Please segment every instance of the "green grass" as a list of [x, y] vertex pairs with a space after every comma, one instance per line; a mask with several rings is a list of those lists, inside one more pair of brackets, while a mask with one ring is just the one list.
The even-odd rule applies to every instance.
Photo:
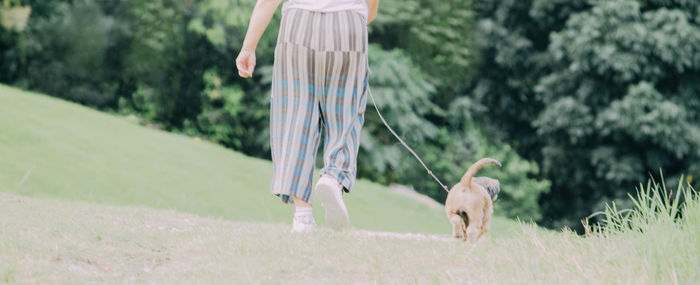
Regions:
[[700, 263], [700, 199], [689, 191], [685, 206], [675, 205], [684, 218], [672, 217], [658, 204], [644, 204], [633, 214], [626, 215], [626, 226], [607, 224], [584, 238], [569, 231], [560, 232], [542, 231], [533, 225], [521, 224], [514, 227], [511, 235], [490, 235], [474, 246], [442, 236], [416, 235], [407, 237], [375, 235], [361, 231], [336, 232], [323, 228], [312, 234], [290, 234], [288, 225], [276, 223], [239, 222], [134, 206], [111, 206], [0, 194], [0, 282], [67, 284], [85, 283], [232, 284], [286, 283], [293, 284], [543, 284], [698, 284]]
[[[182, 211], [208, 217], [218, 217], [239, 221], [257, 221], [290, 223], [293, 207], [283, 204], [268, 191], [273, 167], [269, 161], [248, 157], [210, 143], [197, 141], [192, 138], [142, 127], [123, 118], [50, 97], [0, 85], [0, 191], [36, 197], [48, 197], [120, 205], [137, 205]], [[402, 232], [449, 233], [450, 227], [443, 211], [390, 192], [383, 186], [360, 180], [351, 194], [346, 197], [353, 227], [361, 229]], [[492, 230], [494, 234], [506, 234], [513, 228], [513, 222], [497, 217], [493, 222]], [[314, 212], [322, 225], [322, 211], [318, 209]]]

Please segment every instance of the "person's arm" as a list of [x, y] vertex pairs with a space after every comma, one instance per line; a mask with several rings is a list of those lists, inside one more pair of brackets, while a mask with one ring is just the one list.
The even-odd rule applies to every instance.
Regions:
[[256, 61], [255, 52], [258, 42], [282, 0], [258, 0], [253, 11], [245, 38], [240, 52], [236, 60], [236, 64], [241, 77], [246, 78], [251, 77], [254, 70]]
[[370, 23], [376, 18], [378, 9], [379, 0], [366, 0], [368, 8], [368, 24]]

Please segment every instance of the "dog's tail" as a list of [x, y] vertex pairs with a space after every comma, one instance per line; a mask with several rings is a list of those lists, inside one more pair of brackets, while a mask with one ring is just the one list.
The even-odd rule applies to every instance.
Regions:
[[472, 178], [477, 172], [480, 168], [488, 164], [497, 165], [495, 166], [501, 167], [501, 163], [498, 161], [494, 159], [488, 158], [483, 158], [478, 161], [471, 166], [469, 168], [466, 172], [464, 176], [462, 177], [461, 182], [462, 183], [468, 186], [471, 185]]

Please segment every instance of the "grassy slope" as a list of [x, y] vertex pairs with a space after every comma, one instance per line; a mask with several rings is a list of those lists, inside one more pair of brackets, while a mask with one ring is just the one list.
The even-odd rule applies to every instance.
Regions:
[[290, 283], [295, 284], [563, 284], [698, 284], [700, 263], [700, 204], [696, 199], [694, 211], [685, 214], [694, 222], [673, 225], [665, 223], [650, 227], [645, 233], [628, 233], [584, 238], [571, 233], [557, 233], [539, 230], [531, 225], [516, 226], [512, 236], [493, 235], [473, 247], [465, 243], [426, 236], [406, 239], [375, 236], [356, 231], [339, 233], [323, 228], [313, 234], [290, 235], [287, 225], [255, 222], [239, 222], [201, 217], [170, 211], [128, 206], [107, 206], [88, 203], [33, 198], [0, 193], [0, 282], [67, 284], [89, 283], [226, 284]]
[[[8, 192], [38, 197], [55, 197], [72, 200], [81, 200], [107, 204], [148, 206], [240, 221], [290, 222], [293, 208], [282, 204], [268, 192], [271, 175], [271, 162], [248, 157], [219, 146], [185, 137], [139, 126], [124, 119], [53, 98], [0, 85], [0, 192]], [[405, 197], [391, 193], [385, 187], [365, 181], [359, 181], [351, 195], [346, 196], [353, 227], [374, 230], [404, 232], [449, 233], [449, 225], [442, 210], [431, 208]], [[503, 234], [512, 229], [514, 223], [498, 218], [493, 221], [492, 230], [495, 235]], [[323, 213], [317, 210], [315, 214], [319, 217]]]
[[[697, 198], [684, 209], [682, 221], [676, 223], [669, 219], [639, 219], [634, 224], [644, 225], [640, 231], [613, 232], [584, 238], [568, 232], [558, 233], [540, 230], [532, 225], [519, 225], [499, 219], [494, 222], [495, 232], [475, 247], [448, 239], [425, 236], [411, 239], [374, 236], [359, 231], [335, 232], [323, 228], [311, 235], [290, 235], [287, 223], [291, 209], [282, 205], [266, 192], [270, 166], [268, 162], [245, 157], [210, 144], [129, 124], [121, 119], [57, 100], [0, 86], [0, 191], [63, 199], [37, 198], [0, 193], [0, 282], [73, 284], [78, 283], [264, 283], [355, 283], [566, 284], [696, 284], [700, 276], [700, 202]], [[355, 227], [387, 231], [446, 232], [447, 226], [440, 209], [432, 209], [391, 193], [381, 186], [361, 181], [356, 192], [348, 197]], [[64, 199], [147, 206], [109, 206], [83, 202], [71, 202]], [[155, 210], [153, 206], [172, 210]]]

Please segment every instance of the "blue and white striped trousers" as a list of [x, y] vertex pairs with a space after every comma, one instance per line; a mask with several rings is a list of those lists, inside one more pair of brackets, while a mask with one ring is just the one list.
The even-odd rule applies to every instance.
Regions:
[[284, 203], [293, 203], [293, 197], [312, 203], [313, 175], [322, 126], [324, 130], [324, 165], [320, 175], [328, 175], [337, 179], [348, 193], [352, 188], [356, 175], [356, 159], [359, 147], [360, 130], [363, 124], [366, 104], [365, 92], [368, 86], [367, 36], [366, 19], [361, 14], [351, 11], [343, 11], [322, 13], [298, 9], [289, 9], [283, 11], [274, 60], [271, 97], [270, 136], [274, 175], [270, 192], [279, 196]]

